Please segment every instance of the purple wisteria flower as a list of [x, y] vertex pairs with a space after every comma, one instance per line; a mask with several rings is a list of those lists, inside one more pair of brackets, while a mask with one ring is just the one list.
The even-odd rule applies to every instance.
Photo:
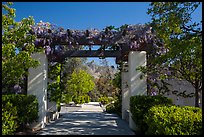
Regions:
[[152, 90], [150, 94], [152, 96], [158, 95], [157, 94], [157, 93], [155, 89], [153, 87]]
[[17, 83], [14, 87], [14, 90], [16, 93], [17, 94], [21, 93], [21, 88]]
[[50, 46], [45, 46], [45, 54], [48, 55], [51, 53], [51, 49]]

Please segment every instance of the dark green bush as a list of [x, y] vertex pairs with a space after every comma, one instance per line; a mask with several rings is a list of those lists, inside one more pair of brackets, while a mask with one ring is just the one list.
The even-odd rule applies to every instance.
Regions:
[[148, 112], [145, 117], [145, 120], [149, 127], [147, 132], [146, 133], [146, 134], [155, 135], [201, 135], [202, 133], [202, 112], [201, 108], [187, 106], [183, 107], [175, 106], [153, 106]]
[[153, 96], [137, 95], [138, 96], [134, 96], [130, 97], [130, 111], [132, 115], [132, 118], [138, 127], [138, 128], [141, 133], [145, 133], [146, 130], [147, 132], [148, 127], [144, 120], [144, 116], [152, 106], [159, 105], [172, 105], [172, 100], [166, 97], [159, 95]]
[[119, 115], [120, 117], [122, 114], [121, 115], [122, 111], [121, 113], [122, 109], [121, 111], [122, 108], [122, 104], [121, 100], [117, 99], [115, 102], [110, 104], [106, 106], [106, 112], [111, 113], [115, 113]]
[[[18, 126], [17, 121], [17, 111], [16, 107], [15, 107], [9, 102], [2, 104], [2, 135], [10, 135], [14, 134], [14, 133], [16, 130]], [[3, 97], [2, 100], [4, 99]]]
[[111, 113], [115, 113], [116, 111], [115, 107], [113, 103], [112, 103], [106, 106], [106, 112]]
[[9, 95], [3, 95], [2, 98], [2, 104], [4, 105], [8, 103], [6, 102], [10, 102], [13, 106], [14, 107], [16, 107], [17, 111], [17, 118], [18, 116], [17, 122], [19, 126], [19, 129], [24, 129], [26, 124], [29, 123], [31, 123], [37, 120], [38, 118], [38, 102], [35, 96], [33, 95], [28, 95], [16, 94], [13, 94]]
[[110, 101], [108, 97], [102, 96], [104, 97], [101, 97], [99, 98], [99, 102], [101, 102], [101, 104], [105, 105], [109, 103]]

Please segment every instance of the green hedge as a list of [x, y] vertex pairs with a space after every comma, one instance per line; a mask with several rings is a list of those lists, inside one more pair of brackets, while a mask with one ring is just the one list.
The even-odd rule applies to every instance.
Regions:
[[2, 135], [13, 135], [13, 134], [16, 130], [18, 126], [17, 123], [17, 111], [16, 107], [15, 107], [9, 102], [2, 104]]
[[17, 115], [17, 124], [20, 130], [25, 128], [25, 127], [27, 123], [31, 123], [37, 120], [38, 118], [38, 102], [35, 96], [33, 95], [26, 95], [16, 94], [13, 94], [9, 95], [3, 95], [2, 98], [2, 102], [3, 106], [6, 106], [6, 104], [11, 103], [13, 107], [16, 107]]
[[202, 112], [201, 108], [187, 106], [183, 107], [175, 106], [153, 106], [148, 112], [145, 117], [145, 120], [149, 127], [147, 132], [146, 133], [146, 134], [155, 135], [201, 135], [202, 133]]
[[152, 106], [159, 105], [172, 105], [172, 100], [166, 97], [160, 95], [152, 96], [139, 95], [135, 96], [131, 96], [130, 99], [130, 111], [132, 115], [132, 118], [138, 127], [139, 132], [144, 133], [147, 131], [148, 127], [149, 126], [145, 123], [144, 118], [145, 115]]

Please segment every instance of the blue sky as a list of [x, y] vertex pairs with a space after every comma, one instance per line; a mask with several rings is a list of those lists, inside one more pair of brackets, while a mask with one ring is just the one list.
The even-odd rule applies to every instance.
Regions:
[[[16, 21], [20, 21], [22, 18], [26, 18], [29, 16], [33, 16], [36, 23], [41, 20], [44, 22], [49, 22], [58, 26], [62, 27], [66, 29], [73, 29], [84, 30], [94, 28], [101, 30], [107, 26], [112, 25], [116, 27], [119, 27], [125, 24], [143, 24], [151, 21], [151, 17], [145, 13], [149, 7], [150, 2], [14, 2], [12, 7], [16, 9]], [[202, 20], [202, 6], [200, 5], [198, 9], [193, 16], [193, 20]], [[115, 58], [108, 58], [109, 64], [115, 66]], [[90, 60], [95, 59], [95, 62], [100, 62], [98, 58], [87, 58]]]

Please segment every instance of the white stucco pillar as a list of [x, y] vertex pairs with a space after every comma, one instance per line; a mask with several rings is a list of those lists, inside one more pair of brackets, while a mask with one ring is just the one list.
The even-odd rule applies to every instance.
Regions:
[[[129, 53], [128, 60], [128, 70], [129, 78], [128, 83], [130, 98], [131, 96], [140, 95], [147, 95], [147, 88], [146, 77], [143, 77], [143, 79], [140, 79], [142, 72], [135, 69], [139, 66], [145, 66], [146, 64], [146, 52], [144, 51], [132, 51]], [[136, 128], [136, 126], [131, 116], [131, 113], [129, 113], [129, 127], [133, 130], [137, 129]]]
[[129, 109], [129, 95], [130, 97], [129, 93], [128, 82], [129, 77], [128, 72], [128, 64], [122, 66], [121, 76], [121, 80], [122, 96], [122, 119], [127, 120], [125, 121], [129, 121], [129, 114], [127, 112]]
[[42, 129], [45, 125], [46, 120], [47, 102], [47, 76], [48, 64], [48, 60], [45, 54], [41, 52], [40, 53], [36, 53], [32, 55], [32, 58], [37, 60], [40, 61], [40, 65], [36, 68], [31, 68], [29, 69], [28, 82], [28, 89], [27, 94], [36, 95], [39, 105], [39, 109], [38, 116], [39, 116], [38, 123], [36, 124], [40, 124], [40, 125]]

